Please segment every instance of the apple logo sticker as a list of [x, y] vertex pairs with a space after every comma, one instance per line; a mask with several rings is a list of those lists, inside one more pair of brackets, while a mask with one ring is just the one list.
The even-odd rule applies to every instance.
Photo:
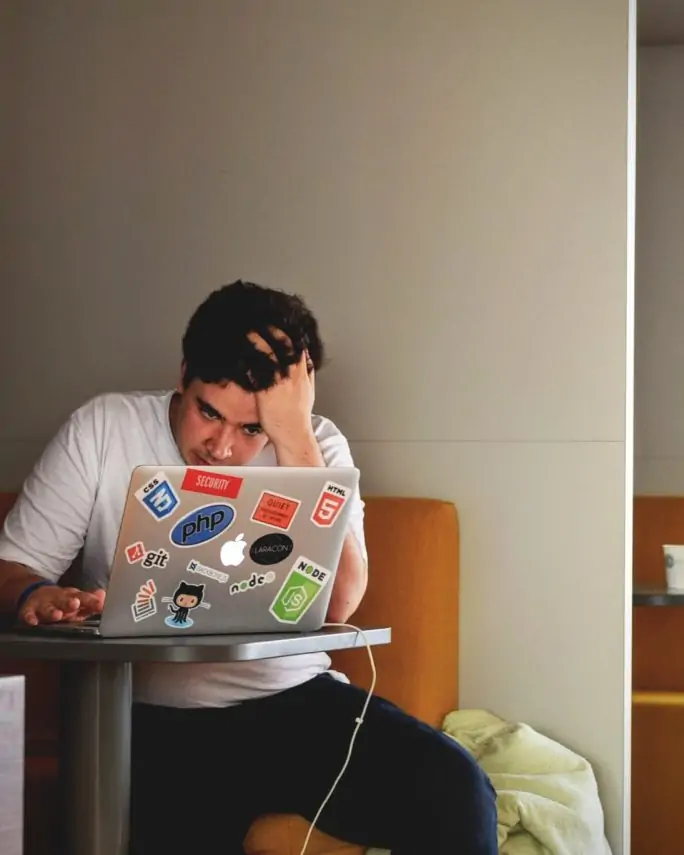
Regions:
[[243, 539], [245, 535], [241, 533], [233, 540], [226, 541], [222, 546], [220, 552], [220, 560], [224, 566], [239, 566], [245, 559], [244, 550], [247, 545]]

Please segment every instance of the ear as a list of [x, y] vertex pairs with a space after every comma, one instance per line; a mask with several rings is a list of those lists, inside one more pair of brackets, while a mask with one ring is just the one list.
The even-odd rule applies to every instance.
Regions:
[[176, 391], [182, 394], [185, 390], [183, 379], [185, 374], [186, 364], [184, 360], [181, 364], [180, 374], [178, 380]]

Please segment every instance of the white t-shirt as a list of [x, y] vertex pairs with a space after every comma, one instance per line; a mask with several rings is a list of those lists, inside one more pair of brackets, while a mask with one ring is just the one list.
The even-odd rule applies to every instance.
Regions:
[[[173, 392], [110, 393], [95, 397], [75, 411], [51, 440], [25, 482], [15, 505], [6, 518], [0, 538], [0, 558], [29, 566], [38, 574], [57, 582], [83, 547], [83, 589], [107, 586], [131, 473], [137, 465], [177, 465], [184, 464], [170, 429], [169, 408]], [[222, 706], [278, 692], [300, 684], [329, 668], [331, 659], [324, 652], [248, 662], [217, 664], [139, 664], [134, 671], [134, 696], [137, 701], [179, 707]], [[346, 439], [331, 421], [315, 414], [311, 420], [326, 466], [353, 466], [352, 456]], [[364, 506], [357, 489], [348, 523], [366, 557], [363, 527]], [[250, 465], [263, 466], [278, 465], [270, 442]]]

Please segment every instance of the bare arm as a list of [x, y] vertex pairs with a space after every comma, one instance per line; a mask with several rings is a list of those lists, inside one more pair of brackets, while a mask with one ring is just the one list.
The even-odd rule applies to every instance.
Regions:
[[44, 581], [45, 577], [38, 575], [28, 567], [22, 564], [7, 561], [0, 559], [0, 614], [12, 614], [15, 610], [17, 602], [22, 592], [30, 585], [36, 582]]

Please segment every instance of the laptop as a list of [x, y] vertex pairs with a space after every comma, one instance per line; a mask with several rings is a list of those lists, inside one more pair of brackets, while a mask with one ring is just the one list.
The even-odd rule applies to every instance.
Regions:
[[120, 528], [103, 613], [83, 622], [65, 622], [27, 628], [33, 631], [83, 634], [107, 638], [313, 631], [324, 623], [347, 527], [352, 497], [359, 484], [358, 468], [139, 466], [132, 473]]

